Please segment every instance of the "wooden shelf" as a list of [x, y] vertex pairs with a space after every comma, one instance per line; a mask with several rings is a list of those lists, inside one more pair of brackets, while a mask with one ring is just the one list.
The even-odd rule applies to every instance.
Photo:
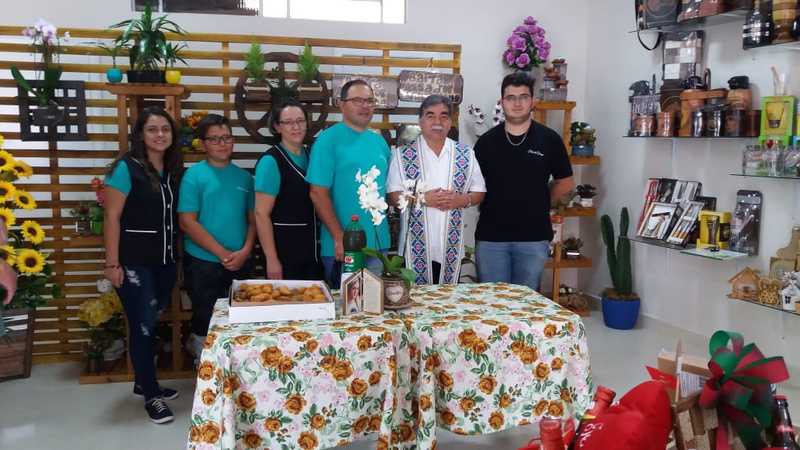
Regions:
[[595, 166], [600, 164], [601, 160], [599, 156], [592, 156], [588, 157], [574, 156], [570, 155], [570, 161], [573, 166], [578, 165], [584, 165]]
[[557, 214], [563, 217], [596, 217], [597, 211], [595, 207], [581, 207], [576, 207], [566, 208]]
[[[587, 257], [582, 257], [578, 259], [561, 259], [557, 266], [558, 269], [573, 269], [590, 268], [594, 265], [591, 259]], [[550, 269], [554, 268], [553, 259], [551, 258], [545, 263], [545, 268]]]
[[554, 102], [536, 101], [534, 106], [534, 110], [550, 111], [557, 110], [570, 111], [576, 107], [576, 102], [572, 101]]

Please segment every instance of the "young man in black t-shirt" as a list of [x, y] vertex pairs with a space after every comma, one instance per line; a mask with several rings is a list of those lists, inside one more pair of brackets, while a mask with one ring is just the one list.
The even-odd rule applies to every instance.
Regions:
[[573, 174], [568, 155], [562, 140], [555, 131], [532, 120], [534, 80], [526, 73], [518, 72], [504, 77], [501, 88], [502, 105], [506, 120], [482, 135], [475, 146], [475, 153], [485, 179], [487, 192], [481, 207], [476, 233], [476, 251], [478, 274], [481, 282], [504, 282], [525, 285], [537, 291], [553, 235], [549, 214], [552, 201], [563, 197], [574, 187]]

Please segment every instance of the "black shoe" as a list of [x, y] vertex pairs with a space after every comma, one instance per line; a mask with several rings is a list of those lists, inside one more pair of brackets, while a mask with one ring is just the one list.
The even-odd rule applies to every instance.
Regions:
[[[160, 398], [167, 400], [173, 400], [179, 397], [179, 392], [173, 389], [160, 387]], [[140, 386], [135, 383], [133, 391], [133, 394], [139, 396], [143, 396], [144, 394]]]
[[150, 419], [153, 423], [160, 424], [171, 422], [174, 418], [173, 414], [162, 398], [157, 397], [145, 403], [145, 407]]

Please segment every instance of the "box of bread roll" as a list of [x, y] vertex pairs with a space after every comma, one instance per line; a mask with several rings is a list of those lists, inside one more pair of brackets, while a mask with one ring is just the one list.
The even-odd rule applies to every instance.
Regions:
[[230, 292], [229, 323], [249, 323], [297, 320], [312, 320], [335, 319], [336, 315], [335, 302], [327, 285], [322, 281], [290, 280], [233, 280]]

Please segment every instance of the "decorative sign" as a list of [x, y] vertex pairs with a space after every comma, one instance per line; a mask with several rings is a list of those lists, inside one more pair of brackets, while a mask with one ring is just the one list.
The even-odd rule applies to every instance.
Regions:
[[361, 79], [368, 83], [372, 89], [375, 97], [377, 101], [376, 106], [377, 109], [395, 109], [398, 105], [398, 83], [397, 79], [389, 77], [346, 74], [334, 74], [332, 82], [333, 89], [333, 93], [337, 106], [340, 96], [341, 90], [343, 85], [352, 80]]
[[400, 100], [407, 101], [420, 102], [430, 95], [443, 95], [449, 97], [454, 104], [460, 104], [463, 96], [463, 77], [459, 74], [450, 74], [422, 71], [402, 70], [399, 75], [399, 94]]

